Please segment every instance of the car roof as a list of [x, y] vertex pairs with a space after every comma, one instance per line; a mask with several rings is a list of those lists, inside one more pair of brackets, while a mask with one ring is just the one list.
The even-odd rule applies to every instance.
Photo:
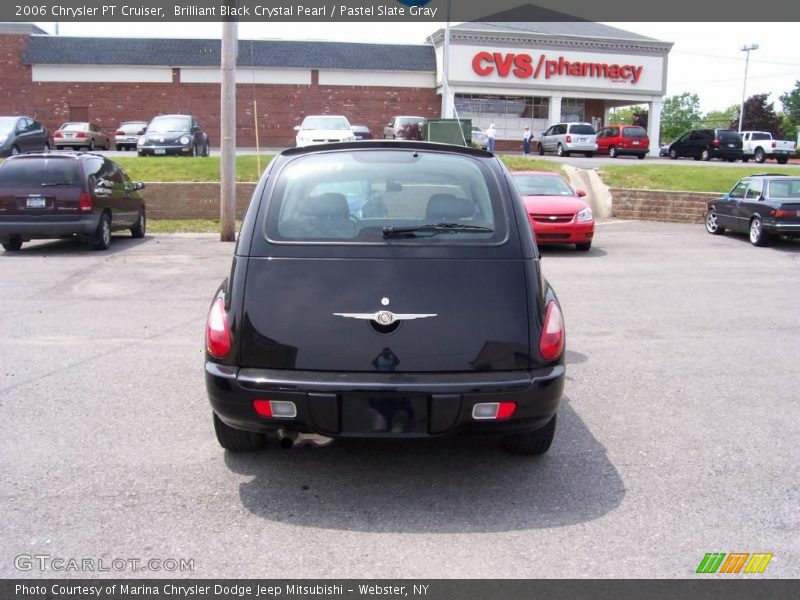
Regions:
[[430, 142], [403, 140], [387, 140], [379, 139], [377, 140], [321, 144], [286, 149], [278, 156], [294, 156], [304, 154], [320, 153], [335, 150], [397, 149], [413, 149], [454, 153], [484, 158], [493, 158], [495, 154], [482, 150], [464, 146]]
[[193, 118], [192, 115], [184, 114], [161, 114], [163, 115], [158, 115], [154, 116], [151, 120], [162, 117], [178, 117]]
[[343, 115], [324, 114], [322, 115], [308, 115], [303, 119], [318, 118], [342, 118], [347, 119], [347, 117]]
[[555, 172], [549, 171], [526, 170], [522, 171], [512, 171], [511, 173], [512, 177], [519, 175], [540, 175], [557, 177], [563, 179], [564, 179], [560, 174]]

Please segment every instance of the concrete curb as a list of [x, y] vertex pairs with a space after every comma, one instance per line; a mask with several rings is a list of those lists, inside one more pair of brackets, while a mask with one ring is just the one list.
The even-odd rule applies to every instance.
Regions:
[[613, 213], [612, 204], [612, 196], [610, 190], [602, 181], [597, 171], [582, 169], [568, 165], [562, 165], [562, 168], [567, 175], [573, 187], [582, 189], [586, 191], [587, 195], [584, 199], [588, 202], [596, 218], [611, 218]]

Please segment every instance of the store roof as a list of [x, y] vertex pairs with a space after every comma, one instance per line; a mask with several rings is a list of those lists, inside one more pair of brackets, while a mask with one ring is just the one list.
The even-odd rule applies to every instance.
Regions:
[[655, 39], [603, 24], [589, 21], [571, 21], [567, 22], [549, 21], [541, 22], [468, 22], [451, 27], [455, 31], [476, 31], [488, 33], [511, 33], [525, 35], [539, 35], [563, 37], [583, 37], [595, 39], [639, 41], [657, 41]]
[[[193, 67], [214, 67], [220, 65], [221, 41], [212, 39], [90, 38], [40, 35], [33, 35], [23, 56], [23, 64], [118, 65]], [[289, 68], [412, 71], [432, 72], [436, 70], [435, 52], [431, 45], [397, 45], [330, 42], [270, 40], [266, 41], [239, 40], [238, 67], [280, 67]]]

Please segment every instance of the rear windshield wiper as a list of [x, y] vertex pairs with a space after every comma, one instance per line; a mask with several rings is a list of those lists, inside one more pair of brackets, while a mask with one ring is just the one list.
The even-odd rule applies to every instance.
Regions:
[[468, 225], [456, 223], [436, 223], [405, 227], [398, 227], [390, 226], [384, 227], [382, 231], [384, 237], [399, 237], [413, 235], [419, 232], [435, 235], [439, 233], [457, 232], [480, 233], [493, 233], [495, 229], [483, 226]]

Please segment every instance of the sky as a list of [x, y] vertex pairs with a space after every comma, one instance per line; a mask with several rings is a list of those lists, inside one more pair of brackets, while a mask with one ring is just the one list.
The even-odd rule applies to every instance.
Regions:
[[[739, 50], [743, 45], [758, 44], [760, 48], [750, 53], [747, 87], [747, 96], [759, 93], [769, 93], [777, 111], [782, 108], [778, 96], [792, 89], [800, 78], [800, 47], [796, 42], [798, 23], [606, 23], [626, 30], [675, 44], [669, 57], [668, 95], [690, 92], [699, 94], [702, 111], [719, 110], [741, 103], [742, 97], [746, 53]], [[304, 39], [357, 42], [421, 44], [432, 32], [444, 27], [442, 23], [272, 23], [239, 23], [240, 39]], [[223, 26], [219, 23], [127, 23], [59, 23], [59, 34], [75, 36], [152, 37], [180, 37], [219, 38]], [[54, 23], [36, 23], [50, 33], [54, 33]]]

